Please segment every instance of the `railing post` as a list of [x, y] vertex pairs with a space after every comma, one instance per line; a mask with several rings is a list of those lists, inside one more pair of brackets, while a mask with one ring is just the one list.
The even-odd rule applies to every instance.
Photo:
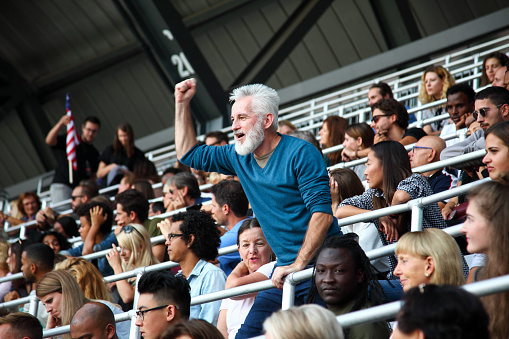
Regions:
[[282, 308], [284, 310], [288, 309], [293, 306], [294, 306], [295, 295], [295, 291], [296, 283], [293, 278], [293, 273], [289, 273], [291, 274], [287, 275], [284, 281], [283, 287]]
[[135, 323], [137, 319], [136, 311], [139, 297], [138, 284], [140, 279], [143, 274], [142, 270], [141, 272], [138, 272], [136, 281], [135, 292], [133, 300], [133, 307], [132, 314], [130, 314], [131, 318], [131, 325], [130, 334], [129, 338], [134, 339], [139, 339], [140, 335], [139, 328]]
[[38, 313], [39, 299], [35, 294], [30, 300], [29, 313], [34, 316], [37, 317]]
[[422, 198], [415, 200], [411, 202], [411, 230], [412, 232], [417, 231], [422, 231], [423, 227], [423, 211]]

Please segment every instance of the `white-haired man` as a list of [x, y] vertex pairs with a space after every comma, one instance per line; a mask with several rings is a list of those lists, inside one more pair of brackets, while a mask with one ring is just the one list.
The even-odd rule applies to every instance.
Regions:
[[[177, 155], [182, 163], [194, 168], [238, 176], [267, 239], [278, 259], [278, 263], [272, 275], [272, 283], [281, 290], [286, 275], [303, 269], [309, 264], [318, 248], [326, 237], [341, 233], [332, 215], [330, 193], [326, 168], [319, 152], [313, 145], [302, 140], [277, 133], [277, 121], [279, 97], [276, 91], [261, 84], [247, 85], [234, 90], [230, 98], [234, 102], [231, 112], [232, 128], [236, 144], [219, 147], [198, 146], [193, 128], [190, 112], [190, 102], [196, 91], [195, 79], [189, 79], [176, 85], [175, 93], [176, 109], [175, 135]], [[237, 338], [246, 338], [261, 334], [263, 320], [281, 306], [281, 291], [272, 289], [258, 293], [257, 298], [244, 324], [237, 334]], [[296, 303], [302, 303], [310, 286], [310, 280], [297, 285]]]

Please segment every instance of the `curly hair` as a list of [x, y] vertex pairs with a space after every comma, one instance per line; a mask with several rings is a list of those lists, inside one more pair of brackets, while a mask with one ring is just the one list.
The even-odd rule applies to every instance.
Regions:
[[189, 211], [176, 214], [172, 216], [172, 222], [182, 221], [180, 227], [180, 231], [184, 234], [182, 238], [187, 244], [190, 240], [190, 235], [194, 235], [194, 240], [189, 249], [200, 258], [208, 261], [213, 260], [217, 257], [218, 253], [217, 249], [220, 244], [220, 233], [213, 219], [210, 214], [203, 211], [199, 211], [189, 210]]
[[426, 90], [425, 79], [426, 74], [432, 72], [437, 74], [440, 79], [444, 81], [441, 95], [440, 99], [446, 98], [446, 93], [449, 87], [455, 84], [455, 80], [451, 73], [441, 66], [437, 65], [433, 65], [426, 68], [421, 77], [421, 81], [420, 90], [418, 98], [421, 103], [424, 104], [429, 103], [435, 101], [435, 98], [429, 96]]

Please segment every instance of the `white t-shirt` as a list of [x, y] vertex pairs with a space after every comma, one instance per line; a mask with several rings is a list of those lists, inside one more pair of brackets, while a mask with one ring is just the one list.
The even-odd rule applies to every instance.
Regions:
[[[254, 296], [241, 300], [223, 299], [222, 304], [221, 302], [220, 310], [227, 310], [226, 321], [228, 332], [228, 339], [234, 339], [238, 330], [244, 322], [254, 302], [256, 297]], [[256, 272], [261, 273], [269, 278], [274, 268], [276, 262], [274, 261], [261, 266]]]

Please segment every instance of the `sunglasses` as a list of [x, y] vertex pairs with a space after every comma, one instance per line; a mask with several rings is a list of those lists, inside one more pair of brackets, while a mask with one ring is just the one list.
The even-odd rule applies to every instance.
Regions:
[[385, 115], [381, 115], [373, 116], [371, 121], [376, 124], [377, 122], [378, 124], [378, 122], [381, 117], [385, 117], [393, 115], [391, 114], [383, 114]]
[[501, 104], [494, 107], [492, 107], [480, 108], [479, 111], [474, 111], [473, 113], [473, 117], [476, 121], [478, 117], [480, 114], [482, 118], [486, 117], [486, 113], [492, 108], [498, 108], [504, 105], [505, 104]]
[[140, 233], [135, 227], [131, 225], [126, 225], [128, 226], [124, 226], [121, 230], [122, 233], [122, 231], [125, 232], [127, 234], [129, 234], [133, 232], [133, 230], [139, 233], [140, 235]]

